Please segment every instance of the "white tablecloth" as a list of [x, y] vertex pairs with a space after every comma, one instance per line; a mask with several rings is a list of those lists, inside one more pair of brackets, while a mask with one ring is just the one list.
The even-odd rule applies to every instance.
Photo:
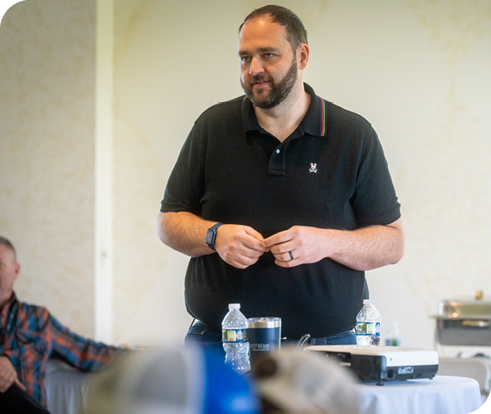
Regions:
[[86, 373], [82, 373], [60, 361], [50, 360], [48, 363], [45, 382], [45, 387], [47, 395], [47, 399], [48, 409], [51, 414], [80, 414], [85, 404], [89, 388], [88, 381], [98, 374]]
[[476, 380], [462, 377], [442, 376], [437, 376], [432, 380], [424, 379], [390, 382], [384, 382], [384, 386], [378, 386], [373, 383], [364, 383], [357, 385], [361, 414], [468, 414], [482, 406], [479, 385]]
[[[360, 406], [360, 414], [468, 414], [481, 407], [481, 397], [478, 381], [469, 378], [448, 376], [436, 376], [433, 380], [425, 379], [391, 382], [384, 382], [384, 386], [378, 386], [373, 383], [362, 383], [356, 385]], [[45, 382], [49, 411], [53, 414], [81, 414], [89, 389], [88, 381], [98, 374], [83, 374], [58, 361], [50, 361]]]

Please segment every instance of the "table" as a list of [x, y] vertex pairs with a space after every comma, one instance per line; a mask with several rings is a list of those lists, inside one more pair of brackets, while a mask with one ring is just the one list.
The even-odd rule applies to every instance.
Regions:
[[481, 394], [481, 398], [483, 403], [486, 401], [490, 393], [491, 385], [491, 359], [484, 357], [439, 357], [439, 366], [438, 373], [441, 375], [466, 377], [475, 379], [479, 383]]
[[403, 381], [384, 382], [384, 386], [378, 386], [373, 383], [362, 383], [357, 385], [361, 414], [468, 414], [482, 406], [479, 385], [476, 380], [469, 378], [437, 375], [434, 379], [419, 379]]
[[51, 414], [81, 414], [85, 407], [85, 403], [89, 389], [89, 381], [97, 375], [96, 373], [83, 373], [60, 361], [51, 359], [48, 361], [45, 381], [48, 409]]
[[[425, 379], [385, 382], [383, 386], [378, 386], [374, 383], [361, 383], [356, 385], [360, 407], [360, 414], [468, 414], [481, 407], [481, 396], [478, 381], [469, 378], [450, 376], [436, 376], [433, 380]], [[95, 377], [97, 373], [81, 373], [61, 362], [49, 360], [45, 384], [47, 394], [49, 411], [53, 414], [81, 414], [84, 406], [89, 388], [89, 381]]]

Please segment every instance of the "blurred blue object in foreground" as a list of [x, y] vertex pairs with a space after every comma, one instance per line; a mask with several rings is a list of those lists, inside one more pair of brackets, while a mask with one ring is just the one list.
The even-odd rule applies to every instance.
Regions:
[[114, 363], [105, 371], [100, 373], [90, 386], [86, 409], [82, 411], [86, 414], [202, 414], [260, 414], [259, 399], [254, 386], [248, 377], [241, 376], [223, 363], [223, 357], [213, 349], [191, 346], [165, 346], [150, 350], [129, 352]]

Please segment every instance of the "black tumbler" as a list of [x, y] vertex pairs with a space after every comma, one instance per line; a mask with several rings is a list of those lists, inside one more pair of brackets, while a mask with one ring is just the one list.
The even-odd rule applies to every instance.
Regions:
[[250, 347], [250, 353], [251, 363], [253, 364], [263, 357], [268, 355], [276, 351], [279, 351], [281, 343], [281, 318], [277, 317], [256, 317], [248, 319], [248, 336]]

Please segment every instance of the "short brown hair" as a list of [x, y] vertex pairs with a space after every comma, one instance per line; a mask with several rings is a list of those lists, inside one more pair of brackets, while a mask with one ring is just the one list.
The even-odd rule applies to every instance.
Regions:
[[287, 35], [287, 39], [295, 52], [300, 44], [308, 44], [307, 37], [307, 32], [300, 18], [290, 10], [284, 7], [275, 5], [267, 5], [252, 11], [245, 19], [239, 28], [239, 33], [245, 24], [251, 20], [260, 16], [269, 15], [272, 22], [277, 23], [285, 27]]
[[2, 245], [6, 247], [14, 252], [14, 256], [16, 256], [16, 251], [12, 243], [7, 238], [0, 236], [0, 245]]

